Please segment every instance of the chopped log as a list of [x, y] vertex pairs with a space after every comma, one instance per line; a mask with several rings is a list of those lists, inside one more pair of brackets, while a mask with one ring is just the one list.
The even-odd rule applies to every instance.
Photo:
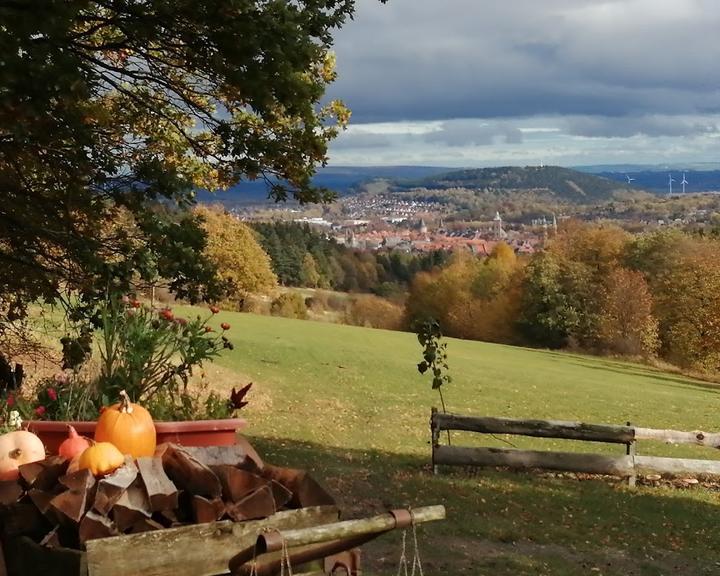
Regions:
[[80, 491], [86, 491], [92, 489], [96, 482], [95, 478], [90, 470], [84, 469], [63, 476], [59, 478], [59, 483], [71, 490]]
[[[208, 576], [227, 573], [228, 561], [237, 551], [253, 544], [259, 533], [266, 529], [284, 529], [314, 526], [319, 524], [337, 521], [338, 511], [336, 507], [323, 507], [281, 512], [263, 520], [240, 523], [225, 521], [208, 524], [202, 524], [122, 536], [110, 540], [104, 539], [93, 540], [87, 543], [87, 559], [89, 576], [126, 576], [130, 574], [151, 574], [155, 576]], [[117, 558], [123, 558], [123, 563], [118, 563]]]
[[50, 507], [60, 513], [63, 517], [68, 519], [75, 524], [79, 524], [86, 511], [88, 502], [88, 491], [78, 491], [68, 490], [52, 498], [50, 502]]
[[201, 496], [194, 495], [192, 498], [193, 518], [197, 524], [203, 523], [214, 522], [221, 519], [224, 515], [226, 511], [225, 503], [220, 499], [209, 500]]
[[[35, 489], [32, 489], [27, 493], [30, 499], [39, 511], [44, 515], [48, 516], [48, 512], [51, 508], [50, 504], [57, 494]], [[51, 520], [58, 517], [51, 512], [50, 517]]]
[[210, 468], [220, 480], [222, 487], [222, 496], [225, 501], [237, 502], [241, 500], [249, 494], [255, 491], [259, 488], [268, 484], [268, 480], [251, 473], [229, 465], [210, 466]]
[[441, 430], [459, 430], [495, 434], [508, 434], [538, 437], [570, 439], [609, 443], [625, 443], [632, 442], [635, 438], [635, 432], [634, 427], [611, 425], [588, 424], [580, 422], [479, 417], [464, 416], [437, 412], [432, 414], [432, 420], [431, 425]]
[[191, 447], [182, 447], [185, 451], [206, 466], [214, 466], [225, 465], [238, 466], [250, 471], [261, 470], [264, 465], [263, 461], [254, 449], [246, 439], [238, 436], [236, 444], [227, 446]]
[[614, 475], [626, 477], [633, 472], [633, 460], [631, 456], [608, 456], [596, 454], [522, 450], [499, 448], [474, 448], [450, 446], [435, 446], [433, 450], [433, 463], [440, 465], [507, 467], [518, 469], [532, 469], [537, 468], [598, 474]]
[[110, 519], [95, 512], [91, 509], [85, 516], [80, 523], [79, 530], [80, 543], [84, 544], [93, 540], [106, 538], [112, 536], [118, 535], [118, 532]]
[[4, 481], [0, 482], [0, 505], [7, 506], [16, 503], [25, 492], [19, 482], [12, 480], [14, 481]]
[[266, 485], [259, 488], [238, 502], [227, 506], [227, 513], [230, 518], [236, 521], [243, 521], [269, 517], [276, 512], [275, 503], [270, 485]]
[[112, 517], [118, 530], [121, 532], [128, 530], [137, 523], [144, 519], [149, 519], [151, 515], [150, 503], [149, 498], [142, 481], [138, 479], [125, 490], [112, 508]]
[[27, 487], [32, 487], [36, 479], [44, 469], [43, 461], [38, 461], [25, 464], [18, 467], [20, 478]]
[[107, 516], [112, 508], [126, 490], [135, 480], [138, 474], [138, 468], [132, 460], [127, 459], [124, 465], [108, 476], [99, 481], [97, 485], [97, 492], [94, 500], [93, 507], [98, 513]]
[[635, 427], [635, 437], [639, 440], [649, 440], [658, 441], [670, 444], [691, 444], [716, 448], [720, 448], [720, 433], [711, 433], [700, 431], [687, 432], [681, 431], [657, 429], [643, 428]]
[[59, 477], [65, 474], [69, 463], [66, 459], [59, 456], [52, 456], [40, 461], [21, 465], [19, 468], [20, 477], [25, 485], [29, 488], [36, 488], [42, 490], [50, 490], [57, 484]]
[[292, 499], [287, 502], [288, 507], [293, 508], [303, 508], [313, 506], [335, 505], [335, 499], [318, 483], [308, 474], [302, 470], [283, 468], [270, 465], [266, 465], [263, 471], [263, 476], [268, 479], [274, 480], [283, 486], [292, 493]]
[[162, 459], [162, 465], [168, 476], [177, 487], [193, 495], [198, 495], [212, 499], [220, 497], [222, 493], [222, 489], [220, 481], [210, 468], [194, 457], [182, 447], [172, 444], [163, 444], [156, 452]]
[[277, 510], [281, 509], [292, 500], [293, 495], [291, 491], [281, 484], [275, 480], [271, 480], [271, 484], [270, 485], [275, 502], [275, 506]]
[[139, 470], [150, 504], [150, 508], [153, 512], [158, 511], [171, 510], [177, 507], [178, 503], [178, 490], [176, 486], [170, 479], [165, 472], [162, 460], [154, 457], [142, 457], [137, 460]]
[[179, 519], [177, 515], [175, 510], [169, 509], [160, 511], [153, 513], [153, 519], [162, 524], [167, 528], [182, 525], [182, 523]]
[[143, 518], [137, 522], [128, 530], [127, 534], [137, 534], [139, 533], [157, 530], [161, 530], [165, 528], [163, 525], [157, 522], [150, 518]]

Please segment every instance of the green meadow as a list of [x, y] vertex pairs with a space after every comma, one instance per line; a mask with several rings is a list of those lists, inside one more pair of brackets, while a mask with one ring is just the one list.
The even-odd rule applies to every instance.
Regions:
[[[223, 312], [213, 321], [230, 323], [229, 337], [235, 346], [205, 371], [212, 386], [225, 388], [254, 381], [245, 415], [249, 423], [245, 433], [268, 462], [308, 469], [337, 496], [347, 517], [366, 515], [392, 507], [445, 504], [448, 520], [419, 528], [419, 540], [425, 573], [508, 575], [604, 575], [720, 574], [720, 497], [714, 485], [702, 483], [684, 488], [646, 482], [631, 490], [620, 479], [578, 477], [573, 474], [525, 473], [491, 470], [443, 470], [435, 477], [430, 468], [429, 409], [440, 404], [437, 394], [416, 369], [421, 349], [413, 334], [376, 330], [332, 324]], [[647, 427], [716, 430], [720, 427], [720, 387], [630, 363], [570, 354], [448, 339], [448, 358], [453, 382], [444, 389], [449, 412], [478, 415], [543, 418], [622, 424], [628, 421]], [[454, 433], [452, 443], [620, 453], [624, 446], [513, 437], [492, 438]], [[364, 547], [364, 569], [371, 574], [396, 574], [401, 535], [394, 533]], [[714, 450], [639, 443], [637, 453], [717, 459]], [[177, 312], [196, 313], [192, 308]]]

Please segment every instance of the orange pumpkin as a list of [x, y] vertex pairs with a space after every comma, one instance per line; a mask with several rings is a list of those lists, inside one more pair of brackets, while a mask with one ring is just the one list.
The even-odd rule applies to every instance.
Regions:
[[150, 413], [140, 405], [131, 403], [129, 397], [125, 391], [120, 391], [121, 402], [105, 409], [98, 420], [95, 433], [95, 441], [100, 442], [110, 442], [124, 454], [131, 455], [136, 458], [146, 456], [153, 456], [156, 446], [156, 430]]
[[23, 464], [39, 461], [45, 458], [45, 448], [40, 438], [31, 432], [19, 430], [7, 433], [0, 436], [0, 480], [16, 480], [19, 476], [19, 466]]
[[89, 440], [79, 435], [73, 426], [68, 425], [68, 438], [64, 440], [58, 449], [58, 454], [66, 459], [71, 460], [77, 456], [78, 456], [90, 446]]
[[95, 476], [103, 476], [111, 473], [124, 464], [125, 458], [123, 454], [112, 444], [108, 442], [96, 442], [84, 451], [80, 456], [78, 462], [78, 470], [87, 469]]

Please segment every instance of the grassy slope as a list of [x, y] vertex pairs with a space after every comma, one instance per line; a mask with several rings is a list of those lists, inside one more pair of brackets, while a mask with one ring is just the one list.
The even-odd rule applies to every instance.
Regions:
[[[705, 488], [675, 489], [643, 486], [632, 492], [619, 482], [491, 471], [468, 473], [447, 472], [435, 478], [428, 471], [428, 419], [430, 406], [437, 404], [437, 396], [415, 369], [420, 349], [413, 335], [319, 323], [224, 313], [217, 320], [230, 322], [235, 350], [220, 360], [222, 382], [229, 384], [235, 372], [257, 383], [246, 415], [250, 422], [247, 434], [269, 461], [306, 468], [328, 484], [350, 514], [361, 514], [392, 506], [443, 503], [448, 507], [448, 521], [422, 529], [422, 547], [428, 573], [521, 575], [640, 574], [720, 574], [720, 539], [715, 528], [720, 520], [717, 492]], [[449, 361], [454, 380], [445, 393], [451, 411], [499, 416], [574, 419], [592, 422], [623, 423], [628, 420], [645, 426], [716, 430], [720, 388], [616, 361], [456, 340], [449, 340]], [[392, 573], [399, 553], [395, 535], [366, 547], [374, 571]], [[515, 446], [619, 452], [621, 447], [548, 440], [512, 438]], [[713, 458], [715, 453], [707, 449], [644, 444], [639, 445], [639, 453]], [[476, 439], [457, 436], [456, 442], [471, 443]]]

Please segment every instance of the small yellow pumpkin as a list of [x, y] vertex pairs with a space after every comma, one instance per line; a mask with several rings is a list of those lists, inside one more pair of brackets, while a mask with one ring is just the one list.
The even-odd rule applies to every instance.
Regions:
[[118, 448], [108, 442], [96, 442], [88, 448], [80, 455], [77, 466], [78, 470], [87, 469], [95, 476], [103, 476], [111, 473], [124, 464], [125, 458]]
[[16, 480], [19, 476], [19, 466], [24, 464], [42, 460], [46, 457], [45, 448], [39, 437], [28, 431], [20, 430], [7, 433], [0, 436], [0, 480]]
[[153, 456], [156, 448], [156, 432], [152, 416], [145, 408], [137, 404], [131, 403], [127, 394], [124, 390], [120, 392], [121, 402], [104, 409], [98, 420], [95, 433], [95, 441], [100, 442], [110, 442], [124, 454], [131, 455], [136, 458], [146, 456]]

